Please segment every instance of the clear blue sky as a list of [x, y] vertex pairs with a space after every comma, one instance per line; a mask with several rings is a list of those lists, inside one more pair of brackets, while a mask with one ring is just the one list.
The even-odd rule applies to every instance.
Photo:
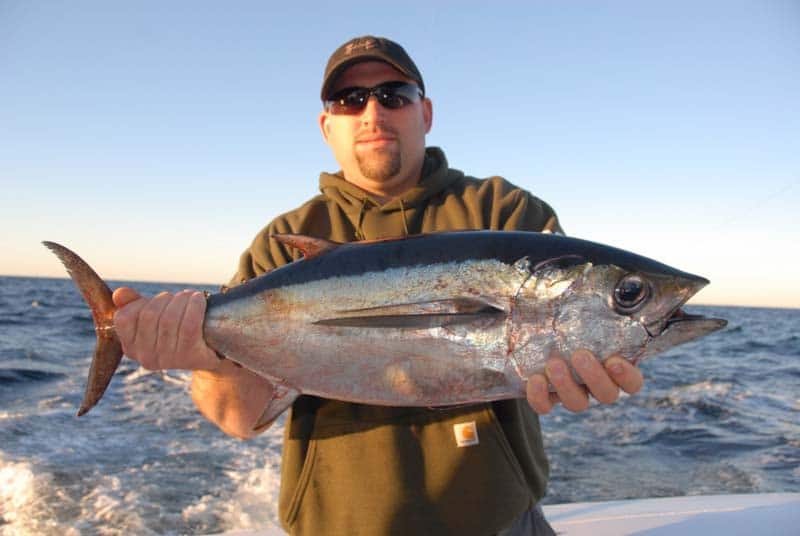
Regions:
[[58, 261], [38, 243], [44, 239], [62, 242], [84, 256], [105, 278], [222, 283], [232, 274], [239, 254], [265, 222], [317, 193], [319, 171], [338, 169], [317, 128], [321, 74], [330, 52], [350, 37], [366, 34], [387, 35], [403, 44], [419, 65], [434, 105], [434, 126], [427, 142], [444, 147], [451, 165], [476, 176], [502, 175], [554, 205], [568, 234], [625, 247], [713, 280], [696, 302], [800, 307], [800, 215], [800, 4], [797, 0], [500, 2], [308, 2], [108, 1], [43, 2], [0, 0], [0, 246], [0, 274], [64, 276]]

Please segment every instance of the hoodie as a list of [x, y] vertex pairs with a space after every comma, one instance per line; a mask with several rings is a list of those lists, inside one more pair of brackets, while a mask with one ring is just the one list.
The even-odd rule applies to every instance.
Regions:
[[[380, 407], [302, 396], [294, 403], [285, 426], [279, 513], [284, 528], [292, 534], [494, 534], [511, 524], [521, 513], [539, 501], [545, 493], [548, 470], [538, 419], [525, 400], [511, 400], [445, 409]], [[344, 179], [342, 173], [320, 175], [320, 194], [296, 209], [274, 219], [256, 237], [249, 249], [242, 254], [233, 285], [300, 258], [300, 254], [269, 238], [272, 233], [297, 233], [343, 242], [407, 236], [426, 232], [476, 229], [562, 232], [555, 213], [546, 203], [498, 176], [481, 180], [449, 167], [443, 151], [428, 147], [419, 184], [384, 204]]]

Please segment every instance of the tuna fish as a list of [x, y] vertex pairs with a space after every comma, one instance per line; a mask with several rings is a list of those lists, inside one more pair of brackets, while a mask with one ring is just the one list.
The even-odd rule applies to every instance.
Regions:
[[[208, 297], [203, 336], [207, 344], [225, 357], [268, 379], [275, 386], [274, 398], [262, 422], [275, 418], [300, 394], [378, 405], [438, 407], [526, 396], [526, 378], [542, 370], [549, 355], [569, 355], [578, 348], [589, 349], [601, 361], [618, 354], [636, 364], [647, 357], [725, 327], [725, 320], [685, 314], [681, 307], [709, 281], [630, 252], [576, 238], [529, 232], [466, 231], [428, 234], [402, 239], [341, 244], [301, 235], [274, 235], [274, 239], [303, 252], [303, 258], [231, 289]], [[123, 354], [114, 330], [111, 291], [85, 262], [62, 245], [44, 242], [62, 261], [93, 311], [98, 341], [80, 415], [92, 408], [102, 396]]]

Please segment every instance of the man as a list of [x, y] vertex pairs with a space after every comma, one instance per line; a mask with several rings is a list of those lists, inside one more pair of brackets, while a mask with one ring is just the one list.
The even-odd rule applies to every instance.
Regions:
[[[622, 358], [613, 357], [601, 365], [590, 353], [579, 351], [571, 356], [552, 356], [544, 374], [533, 375], [527, 381], [527, 399], [445, 409], [375, 407], [303, 396], [295, 402], [286, 425], [279, 511], [284, 528], [298, 534], [546, 534], [549, 529], [536, 506], [545, 491], [548, 468], [536, 414], [548, 413], [558, 402], [574, 412], [588, 408], [590, 395], [604, 404], [616, 401], [620, 388], [632, 394], [642, 388], [642, 374]], [[342, 241], [382, 238], [434, 231], [469, 229], [561, 231], [555, 214], [547, 204], [498, 177], [480, 181], [449, 167], [441, 149], [425, 147], [425, 136], [431, 128], [433, 112], [420, 71], [402, 47], [388, 39], [366, 36], [345, 43], [331, 55], [324, 76], [319, 127], [342, 169], [338, 174], [321, 174], [319, 196], [268, 224], [242, 256], [233, 285], [300, 257], [269, 237], [273, 233], [298, 233]], [[201, 335], [205, 301], [199, 292], [161, 293], [148, 301], [126, 287], [113, 293], [119, 308], [114, 321], [126, 354], [150, 369], [193, 369], [192, 397], [201, 412], [229, 435], [248, 439], [272, 424], [262, 419], [273, 393], [267, 381], [219, 356], [204, 343]], [[585, 387], [572, 380], [567, 359], [582, 379]]]

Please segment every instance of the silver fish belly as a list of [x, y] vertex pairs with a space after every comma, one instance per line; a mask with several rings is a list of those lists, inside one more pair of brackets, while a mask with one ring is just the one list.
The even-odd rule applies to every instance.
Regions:
[[509, 316], [515, 296], [528, 274], [494, 259], [396, 268], [354, 276], [341, 276], [268, 290], [246, 301], [241, 300], [207, 311], [205, 339], [224, 355], [267, 377], [301, 387], [304, 393], [374, 404], [431, 406], [515, 397], [524, 392], [524, 382], [509, 357]]

